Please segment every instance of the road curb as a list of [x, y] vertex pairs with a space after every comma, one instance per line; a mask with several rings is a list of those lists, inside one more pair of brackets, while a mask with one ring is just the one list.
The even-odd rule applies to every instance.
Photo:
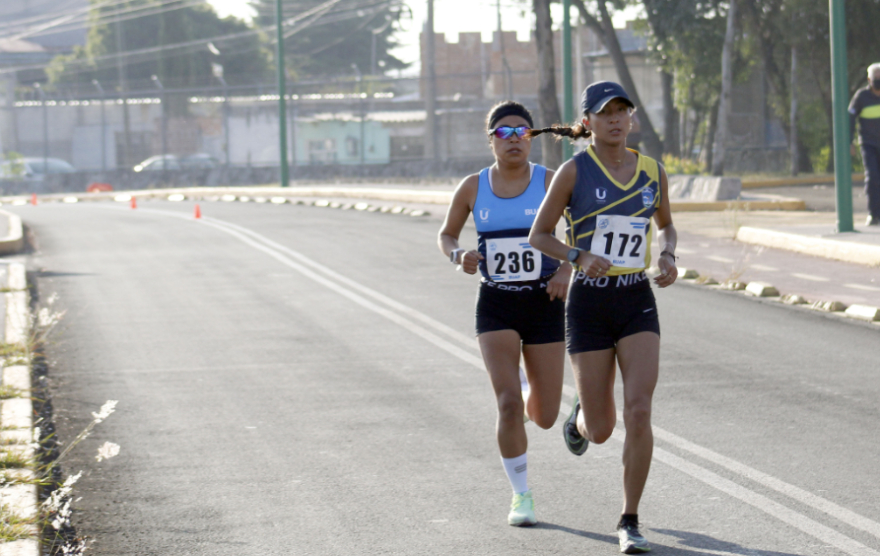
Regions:
[[4, 237], [0, 238], [0, 255], [16, 253], [22, 249], [24, 244], [22, 219], [19, 216], [5, 211], [0, 210], [0, 218], [5, 218], [8, 222], [8, 234]]
[[[815, 175], [796, 177], [748, 180], [742, 182], [742, 189], [768, 188], [798, 185], [813, 185], [834, 184], [836, 177], [832, 174], [827, 175]], [[864, 174], [852, 174], [852, 182], [856, 183], [864, 181]]]
[[[11, 444], [2, 443], [2, 450], [10, 452], [14, 450], [33, 457], [32, 439], [33, 435], [33, 407], [31, 391], [31, 370], [29, 365], [3, 365], [0, 384], [16, 389], [16, 397], [0, 401], [0, 423], [11, 429], [0, 432], [0, 436]], [[31, 325], [25, 267], [19, 263], [10, 263], [7, 268], [6, 306], [4, 343], [26, 346]], [[0, 503], [22, 518], [38, 517], [38, 493], [36, 484], [19, 484], [0, 490]], [[31, 530], [33, 538], [4, 543], [0, 543], [0, 556], [40, 556], [40, 545], [37, 528], [35, 524]], [[9, 473], [28, 478], [33, 477], [33, 469], [14, 469]]]
[[787, 250], [809, 255], [871, 266], [880, 266], [880, 246], [815, 237], [807, 236], [772, 230], [742, 226], [738, 229], [735, 239], [740, 242]]
[[[683, 282], [689, 284], [707, 286], [711, 289], [741, 294], [759, 300], [775, 302], [793, 307], [801, 306], [806, 310], [821, 313], [834, 314], [846, 319], [865, 322], [875, 328], [880, 328], [880, 308], [864, 305], [853, 305], [848, 307], [839, 301], [810, 301], [798, 295], [790, 294], [781, 294], [774, 286], [765, 282], [753, 281], [746, 284], [739, 282], [733, 282], [719, 283], [709, 276], [700, 274], [696, 269], [688, 268], [685, 275], [679, 274], [679, 278], [683, 278]], [[653, 267], [647, 270], [651, 275], [659, 273], [659, 268]], [[680, 272], [686, 269], [680, 268]]]
[[[344, 187], [330, 186], [281, 188], [276, 186], [233, 186], [229, 187], [195, 187], [92, 193], [42, 195], [38, 198], [43, 201], [88, 200], [113, 200], [118, 197], [129, 196], [139, 198], [166, 198], [171, 195], [183, 195], [187, 197], [201, 197], [231, 195], [251, 197], [321, 197], [355, 199], [368, 199], [392, 202], [447, 205], [451, 203], [454, 191], [373, 188], [367, 187]], [[802, 200], [781, 197], [723, 201], [671, 201], [672, 212], [709, 212], [731, 210], [805, 210], [805, 204]], [[24, 204], [28, 202], [28, 198], [21, 196], [0, 198], [3, 203]]]

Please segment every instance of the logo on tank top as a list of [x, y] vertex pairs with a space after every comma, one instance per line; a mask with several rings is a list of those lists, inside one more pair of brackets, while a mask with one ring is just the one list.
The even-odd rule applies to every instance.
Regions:
[[532, 209], [525, 209], [525, 215], [528, 216], [537, 215], [538, 211], [539, 210], [534, 208]]
[[597, 187], [595, 191], [596, 199], [601, 203], [607, 202], [606, 201], [607, 191], [605, 188], [601, 187]]
[[490, 209], [480, 209], [479, 214], [480, 218], [482, 222], [487, 222], [489, 218], [489, 215]]
[[650, 188], [646, 186], [641, 191], [641, 195], [644, 208], [650, 208], [654, 204], [655, 198], [655, 193]]

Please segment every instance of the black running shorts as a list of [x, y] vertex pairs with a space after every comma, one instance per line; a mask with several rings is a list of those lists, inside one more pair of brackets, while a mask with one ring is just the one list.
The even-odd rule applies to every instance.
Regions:
[[547, 278], [535, 281], [510, 283], [482, 282], [478, 291], [475, 316], [477, 335], [488, 332], [511, 329], [519, 333], [523, 344], [544, 344], [564, 341], [565, 337], [564, 323], [565, 313], [565, 304], [560, 298], [551, 301], [546, 289]]
[[619, 340], [627, 336], [646, 331], [661, 334], [655, 299], [648, 279], [644, 272], [625, 275], [589, 279], [583, 272], [577, 272], [571, 284], [566, 305], [566, 333], [567, 349], [570, 354], [614, 348]]

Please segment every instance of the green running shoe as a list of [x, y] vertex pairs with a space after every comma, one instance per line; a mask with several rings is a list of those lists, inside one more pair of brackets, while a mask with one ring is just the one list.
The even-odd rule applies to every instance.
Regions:
[[651, 549], [649, 543], [639, 531], [637, 522], [632, 521], [622, 521], [618, 526], [617, 531], [619, 539], [620, 552], [626, 554], [639, 554], [649, 552]]
[[578, 456], [583, 455], [587, 450], [590, 442], [580, 434], [577, 427], [577, 415], [580, 408], [580, 402], [577, 394], [575, 394], [572, 410], [569, 416], [563, 426], [563, 433], [566, 445], [571, 452]]
[[530, 489], [522, 494], [514, 494], [512, 499], [510, 512], [508, 516], [508, 523], [512, 526], [531, 526], [537, 523], [534, 511], [534, 503]]

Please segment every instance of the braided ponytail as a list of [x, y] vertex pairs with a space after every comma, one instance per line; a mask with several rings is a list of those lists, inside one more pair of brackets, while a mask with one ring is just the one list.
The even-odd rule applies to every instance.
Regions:
[[591, 131], [586, 129], [586, 126], [582, 123], [578, 122], [570, 126], [554, 125], [549, 127], [536, 129], [531, 129], [526, 133], [526, 137], [533, 138], [544, 133], [550, 133], [554, 134], [557, 141], [562, 139], [562, 137], [566, 137], [573, 142], [578, 139], [584, 138], [588, 138], [592, 135]]

